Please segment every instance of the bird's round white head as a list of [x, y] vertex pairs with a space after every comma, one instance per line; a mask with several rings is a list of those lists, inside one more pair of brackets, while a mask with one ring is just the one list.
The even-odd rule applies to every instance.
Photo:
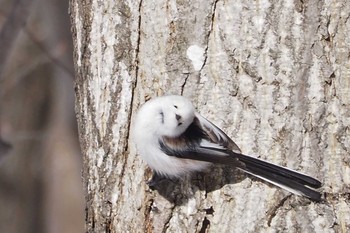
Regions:
[[195, 111], [193, 106], [191, 102], [186, 98], [181, 96], [163, 96], [151, 100], [145, 103], [141, 108], [138, 113], [136, 121], [136, 127], [144, 132], [151, 132], [154, 134], [159, 136], [176, 137], [182, 134], [188, 127], [193, 121], [195, 115]]

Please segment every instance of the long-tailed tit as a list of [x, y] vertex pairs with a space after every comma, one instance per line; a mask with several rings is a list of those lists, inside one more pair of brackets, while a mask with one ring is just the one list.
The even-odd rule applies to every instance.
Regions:
[[156, 174], [167, 177], [178, 177], [186, 173], [203, 170], [213, 163], [232, 165], [247, 173], [260, 178], [264, 180], [298, 195], [302, 195], [317, 201], [321, 199], [321, 195], [318, 191], [314, 190], [322, 186], [321, 182], [316, 179], [301, 173], [249, 156], [243, 155], [237, 145], [219, 128], [196, 112], [191, 102], [183, 96], [163, 96], [148, 101], [141, 107], [135, 119], [133, 130], [133, 139], [140, 154], [150, 167], [154, 170]]

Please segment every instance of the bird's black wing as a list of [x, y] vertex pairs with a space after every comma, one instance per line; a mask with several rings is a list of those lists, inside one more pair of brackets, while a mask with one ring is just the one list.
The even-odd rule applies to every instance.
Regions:
[[232, 165], [238, 167], [244, 167], [244, 164], [230, 154], [230, 151], [226, 150], [213, 150], [212, 148], [200, 147], [202, 146], [196, 147], [191, 147], [193, 146], [179, 148], [175, 148], [171, 146], [163, 140], [158, 142], [162, 151], [169, 156], [174, 156], [178, 158], [185, 159], [208, 162], [212, 163]]
[[195, 124], [202, 129], [201, 130], [209, 137], [207, 139], [212, 142], [221, 146], [237, 153], [241, 153], [240, 149], [233, 140], [224, 133], [221, 129], [211, 122], [199, 114], [197, 112], [195, 115], [194, 125]]
[[[240, 167], [244, 165], [241, 163], [235, 157], [231, 155], [231, 150], [225, 148], [225, 145], [231, 144], [232, 140], [227, 137], [221, 130], [219, 132], [217, 129], [213, 130], [205, 130], [198, 118], [194, 118], [192, 123], [183, 134], [176, 138], [164, 137], [159, 140], [159, 145], [161, 150], [166, 154], [170, 156], [174, 156], [180, 158], [214, 163], [229, 164], [234, 165]], [[218, 150], [212, 150], [212, 148], [216, 148]]]
[[321, 197], [320, 193], [308, 187], [317, 188], [321, 187], [322, 183], [316, 179], [301, 173], [249, 156], [241, 154], [238, 146], [239, 154], [227, 148], [232, 146], [232, 140], [218, 128], [213, 124], [201, 117], [196, 117], [193, 122], [181, 136], [176, 138], [169, 138], [165, 137], [158, 141], [162, 151], [169, 156], [173, 156], [184, 159], [188, 159], [222, 164], [233, 165], [246, 172], [287, 190], [294, 193], [303, 195], [318, 201]]

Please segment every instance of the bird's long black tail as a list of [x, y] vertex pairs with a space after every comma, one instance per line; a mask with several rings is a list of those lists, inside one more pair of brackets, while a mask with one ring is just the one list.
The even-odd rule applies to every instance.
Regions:
[[160, 142], [160, 147], [165, 154], [183, 159], [187, 159], [230, 165], [234, 166], [248, 173], [289, 191], [296, 194], [305, 196], [316, 201], [321, 201], [321, 194], [317, 191], [313, 189], [321, 188], [322, 183], [316, 179], [306, 175], [281, 166], [276, 165], [263, 160], [237, 153], [227, 149], [209, 146], [191, 147], [186, 148], [186, 150], [174, 150], [161, 141]]
[[321, 200], [321, 194], [317, 191], [313, 189], [321, 188], [322, 183], [316, 179], [306, 175], [271, 163], [252, 157], [232, 152], [237, 159], [244, 165], [240, 167], [240, 169], [252, 175], [260, 178], [295, 194], [302, 195], [314, 200], [319, 201]]

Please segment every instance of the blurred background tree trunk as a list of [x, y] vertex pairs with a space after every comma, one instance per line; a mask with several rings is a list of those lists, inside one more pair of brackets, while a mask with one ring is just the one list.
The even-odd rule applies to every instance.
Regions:
[[1, 0], [0, 35], [0, 61], [0, 138], [12, 145], [12, 149], [4, 156], [0, 157], [0, 232], [13, 233], [37, 233], [84, 232], [84, 208], [81, 175], [81, 161], [74, 110], [74, 71], [72, 59], [72, 46], [68, 10], [68, 1], [52, 0], [19, 0], [13, 1]]
[[[70, 10], [74, 45], [74, 58], [76, 74], [76, 107], [83, 160], [83, 176], [87, 206], [86, 221], [87, 232], [350, 232], [350, 169], [349, 165], [350, 139], [350, 36], [350, 3], [346, 0], [333, 2], [313, 0], [300, 1], [91, 1], [71, 0]], [[241, 148], [243, 152], [311, 175], [323, 181], [324, 202], [314, 203], [305, 198], [296, 196], [228, 168], [216, 166], [208, 173], [195, 174], [180, 181], [167, 182], [157, 190], [151, 191], [144, 182], [152, 174], [137, 154], [130, 138], [131, 119], [141, 104], [150, 98], [165, 94], [175, 94], [187, 96], [192, 100], [198, 111], [227, 132]]]

